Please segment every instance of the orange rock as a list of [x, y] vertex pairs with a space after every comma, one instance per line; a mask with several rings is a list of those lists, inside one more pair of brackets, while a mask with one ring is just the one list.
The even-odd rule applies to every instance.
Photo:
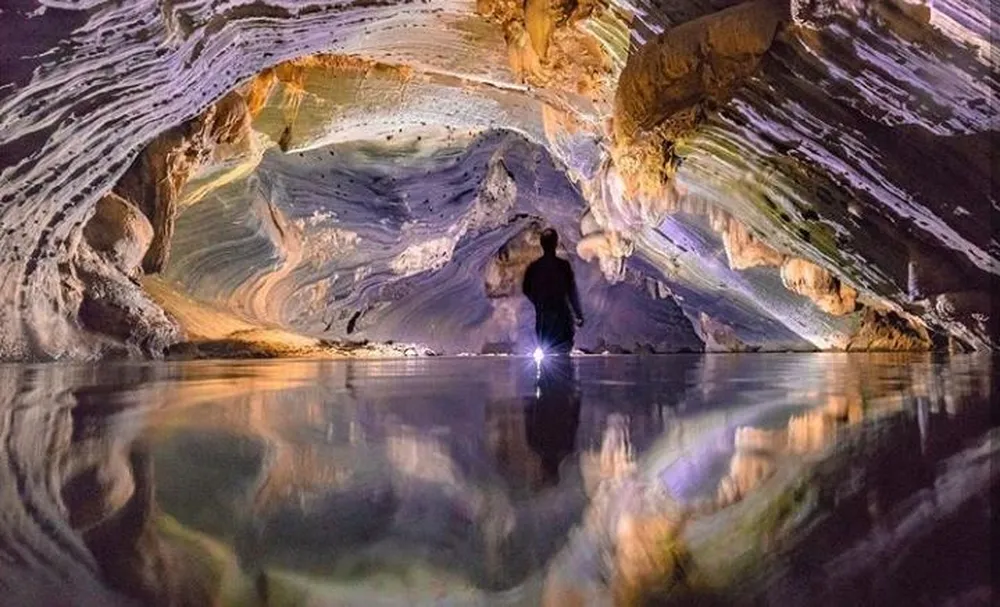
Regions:
[[805, 259], [792, 258], [785, 261], [781, 267], [781, 276], [784, 286], [794, 292], [809, 298], [821, 309], [832, 315], [844, 315], [852, 312], [856, 309], [857, 292], [854, 288], [842, 283], [840, 279], [825, 269]]
[[893, 311], [868, 308], [865, 313], [860, 327], [848, 343], [847, 350], [852, 351], [926, 351], [931, 349], [932, 343], [926, 327], [918, 319], [905, 317]]

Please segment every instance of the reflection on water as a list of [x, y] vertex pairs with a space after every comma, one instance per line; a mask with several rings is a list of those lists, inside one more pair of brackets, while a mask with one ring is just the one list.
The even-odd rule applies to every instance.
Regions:
[[650, 600], [676, 603], [889, 604], [899, 601], [989, 603], [989, 496], [997, 487], [997, 443], [988, 410], [998, 388], [990, 358], [820, 354], [790, 355], [626, 357], [532, 360], [505, 358], [0, 366], [0, 605], [156, 605], [639, 604]]
[[536, 385], [535, 394], [527, 399], [527, 404], [523, 412], [527, 442], [538, 457], [542, 474], [542, 481], [547, 485], [557, 485], [559, 478], [559, 465], [574, 451], [580, 416], [581, 402], [577, 379], [571, 358], [564, 356], [555, 356], [536, 365]]

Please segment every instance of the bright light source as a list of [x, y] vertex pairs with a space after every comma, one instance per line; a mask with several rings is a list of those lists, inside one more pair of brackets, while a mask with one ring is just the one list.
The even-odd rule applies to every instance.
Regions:
[[534, 350], [533, 354], [533, 358], [536, 363], [540, 363], [544, 358], [544, 351], [539, 347]]

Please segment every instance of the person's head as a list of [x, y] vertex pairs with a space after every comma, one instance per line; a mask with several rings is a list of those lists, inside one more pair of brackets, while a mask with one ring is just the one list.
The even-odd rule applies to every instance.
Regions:
[[540, 239], [540, 243], [543, 250], [546, 254], [554, 254], [558, 245], [558, 235], [556, 231], [550, 227], [541, 232]]

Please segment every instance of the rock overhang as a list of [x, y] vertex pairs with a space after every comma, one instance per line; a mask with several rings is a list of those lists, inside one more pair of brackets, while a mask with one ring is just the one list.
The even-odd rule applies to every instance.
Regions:
[[[851, 330], [822, 311], [794, 312], [810, 304], [801, 285], [785, 294], [772, 288], [788, 276], [781, 261], [753, 270], [733, 263], [734, 234], [751, 234], [784, 259], [801, 259], [830, 275], [809, 283], [858, 289], [863, 306], [897, 315], [978, 348], [995, 343], [995, 322], [984, 294], [997, 270], [997, 243], [986, 229], [995, 206], [988, 190], [991, 106], [987, 101], [997, 88], [991, 49], [974, 19], [975, 6], [952, 0], [925, 10], [917, 2], [731, 3], [709, 9], [693, 2], [667, 10], [652, 6], [447, 3], [390, 7], [331, 3], [257, 2], [226, 6], [91, 3], [11, 12], [26, 23], [70, 23], [74, 28], [51, 54], [28, 52], [19, 66], [36, 65], [33, 77], [3, 86], [0, 116], [5, 124], [3, 204], [6, 314], [3, 343], [6, 357], [84, 355], [95, 348], [75, 337], [77, 304], [60, 278], [96, 201], [110, 188], [151, 138], [199, 114], [234, 87], [243, 92], [260, 131], [279, 147], [295, 153], [358, 138], [389, 139], [429, 125], [460, 133], [510, 128], [548, 149], [586, 199], [581, 228], [585, 251], [613, 282], [623, 278], [623, 260], [639, 249], [655, 277], [681, 291], [697, 288], [702, 302], [721, 298], [699, 275], [720, 258], [718, 247], [700, 256], [678, 249], [664, 261], [664, 219], [698, 204], [713, 210], [674, 217], [672, 230], [714, 242], [703, 218], [725, 213], [727, 229], [714, 231], [732, 273], [752, 284], [745, 306], [774, 321], [776, 308], [790, 309], [777, 322], [819, 347], [845, 347]], [[674, 95], [660, 83], [648, 95], [628, 94], [665, 68], [696, 65], [698, 87], [681, 84], [690, 94]], [[913, 170], [919, 154], [901, 160], [906, 142], [957, 150], [955, 164], [937, 172]], [[280, 103], [253, 107], [263, 77], [282, 90]], [[947, 192], [956, 171], [962, 201], [926, 199]], [[940, 275], [966, 275], [960, 291]], [[676, 260], [690, 261], [685, 280]], [[642, 162], [628, 164], [637, 149]]]

